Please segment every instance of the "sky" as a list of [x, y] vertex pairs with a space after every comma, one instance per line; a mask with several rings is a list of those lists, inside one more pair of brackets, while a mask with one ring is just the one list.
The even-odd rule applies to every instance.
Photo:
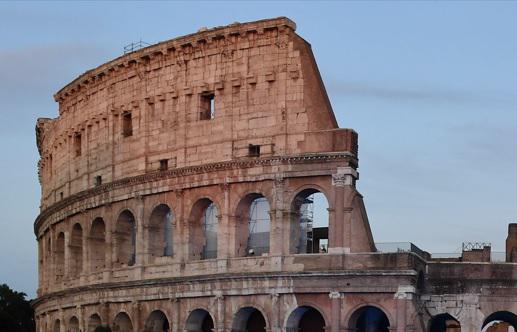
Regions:
[[517, 222], [517, 65], [517, 2], [379, 2], [267, 1], [253, 2], [38, 2], [0, 2], [0, 164], [2, 168], [0, 175], [0, 281], [34, 298], [37, 285], [37, 248], [32, 225], [39, 211], [40, 190], [37, 175], [38, 154], [35, 142], [35, 125], [37, 117], [57, 117], [57, 106], [52, 95], [80, 74], [122, 54], [125, 45], [139, 40], [154, 43], [198, 31], [202, 27], [212, 27], [286, 15], [297, 23], [297, 33], [310, 42], [340, 126], [355, 129], [359, 134], [360, 179], [357, 187], [364, 197], [375, 242], [412, 242], [424, 250], [439, 253], [457, 252], [464, 241], [492, 242], [493, 251], [503, 251], [509, 221]]

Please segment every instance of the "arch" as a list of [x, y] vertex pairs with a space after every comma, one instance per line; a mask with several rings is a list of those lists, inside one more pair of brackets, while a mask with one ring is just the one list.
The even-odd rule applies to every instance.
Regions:
[[61, 280], [64, 276], [65, 264], [65, 237], [64, 232], [60, 232], [57, 237], [55, 246], [54, 250], [55, 264], [55, 276], [57, 281]]
[[82, 271], [83, 255], [83, 231], [82, 227], [79, 223], [75, 223], [72, 228], [70, 242], [69, 246], [70, 250], [69, 273], [71, 277], [76, 277], [80, 275]]
[[311, 306], [301, 306], [293, 310], [289, 316], [286, 323], [286, 332], [324, 332], [325, 330], [326, 323], [324, 318], [320, 311]]
[[329, 202], [326, 195], [321, 191], [313, 187], [307, 187], [299, 191], [294, 197], [291, 203], [291, 235], [292, 243], [290, 243], [290, 252], [295, 254], [310, 253], [324, 253], [328, 252], [329, 231]]
[[112, 331], [115, 332], [133, 332], [133, 327], [132, 322], [128, 314], [124, 312], [119, 312], [115, 317], [113, 324]]
[[189, 220], [189, 234], [190, 256], [194, 259], [208, 259], [217, 258], [218, 236], [218, 227], [219, 211], [215, 203], [208, 198], [204, 198], [197, 201], [192, 208]]
[[102, 324], [101, 317], [97, 314], [95, 313], [90, 316], [88, 320], [87, 331], [88, 332], [95, 332], [95, 331], [97, 328], [102, 326]]
[[174, 216], [170, 207], [165, 204], [160, 204], [153, 209], [150, 217], [148, 230], [149, 234], [148, 239], [148, 244], [149, 252], [152, 257], [173, 256], [173, 220]]
[[115, 243], [114, 247], [116, 260], [115, 259], [115, 264], [121, 266], [125, 265], [130, 266], [134, 265], [136, 261], [136, 224], [134, 216], [129, 210], [125, 210], [120, 213], [116, 223], [115, 234]]
[[61, 323], [59, 319], [56, 319], [54, 322], [53, 328], [53, 332], [61, 332]]
[[78, 332], [80, 331], [79, 326], [79, 321], [77, 317], [76, 316], [72, 316], [69, 321], [67, 332]]
[[93, 220], [92, 225], [90, 231], [88, 242], [89, 254], [90, 268], [91, 272], [103, 270], [106, 266], [105, 262], [106, 260], [106, 229], [105, 224], [103, 219], [99, 217]]
[[388, 317], [384, 311], [375, 306], [369, 305], [365, 305], [355, 310], [350, 317], [348, 324], [349, 328], [359, 332], [366, 332], [370, 331], [383, 332], [389, 332], [390, 322]]
[[166, 316], [165, 313], [160, 310], [155, 310], [150, 313], [144, 325], [144, 332], [166, 332], [170, 331], [170, 326], [169, 321]]
[[511, 312], [507, 311], [497, 311], [487, 316], [483, 323], [483, 331], [489, 332], [490, 328], [486, 329], [484, 328], [498, 324], [503, 328], [513, 327], [514, 330], [517, 331], [517, 315]]
[[265, 253], [269, 253], [270, 243], [270, 229], [271, 225], [270, 216], [270, 207], [268, 199], [263, 195], [259, 193], [250, 193], [241, 199], [236, 209], [236, 229], [237, 245], [236, 252], [237, 256], [259, 256]]
[[212, 317], [209, 312], [204, 309], [194, 309], [189, 315], [187, 319], [185, 327], [185, 331], [190, 332], [211, 332], [214, 328], [214, 322]]
[[261, 311], [254, 307], [248, 306], [250, 307], [243, 307], [235, 314], [232, 325], [232, 332], [266, 332], [267, 323], [265, 318]]

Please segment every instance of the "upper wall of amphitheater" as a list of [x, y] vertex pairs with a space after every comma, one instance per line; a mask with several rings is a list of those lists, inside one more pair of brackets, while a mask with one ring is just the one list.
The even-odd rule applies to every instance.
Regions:
[[36, 126], [38, 148], [40, 153], [39, 174], [42, 190], [41, 206], [42, 210], [68, 197], [101, 184], [160, 170], [223, 162], [237, 159], [293, 155], [308, 153], [347, 151], [357, 154], [357, 135], [353, 130], [339, 129], [332, 110], [309, 44], [295, 33], [295, 24], [287, 18], [273, 19], [201, 30], [197, 33], [163, 42], [122, 56], [85, 73], [56, 93], [55, 98], [59, 105], [59, 116], [55, 119], [39, 119]]

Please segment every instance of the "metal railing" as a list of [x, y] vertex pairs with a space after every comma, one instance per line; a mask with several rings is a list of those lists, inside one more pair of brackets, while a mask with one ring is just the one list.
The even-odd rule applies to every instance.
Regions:
[[130, 53], [142, 48], [152, 45], [148, 43], [141, 40], [140, 41], [131, 43], [125, 46], [124, 47], [124, 54]]
[[425, 259], [429, 255], [411, 242], [384, 242], [382, 243], [375, 243], [378, 252], [385, 253], [392, 253], [411, 252], [416, 254], [421, 257]]

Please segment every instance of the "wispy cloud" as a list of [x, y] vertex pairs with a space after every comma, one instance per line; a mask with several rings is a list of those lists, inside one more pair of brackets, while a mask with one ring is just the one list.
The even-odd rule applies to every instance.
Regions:
[[430, 88], [381, 85], [382, 84], [367, 82], [349, 82], [330, 79], [326, 85], [331, 95], [335, 95], [356, 96], [361, 97], [395, 101], [411, 101], [434, 102], [459, 103], [475, 103], [484, 102], [513, 103], [517, 102], [517, 98], [513, 95], [501, 93], [495, 93], [468, 91], [462, 91], [451, 89]]

